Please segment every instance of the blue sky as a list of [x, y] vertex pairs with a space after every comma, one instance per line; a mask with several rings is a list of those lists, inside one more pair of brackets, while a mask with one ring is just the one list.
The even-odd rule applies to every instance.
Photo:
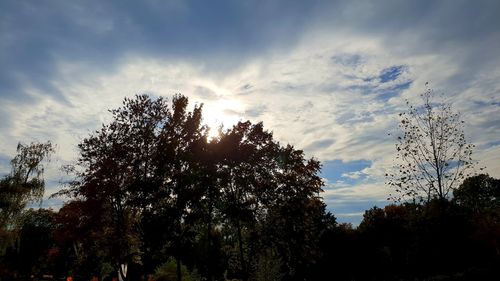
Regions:
[[[110, 119], [107, 109], [118, 107], [123, 98], [142, 93], [169, 97], [176, 93], [186, 94], [193, 103], [204, 103], [206, 123], [212, 126], [222, 123], [229, 125], [240, 120], [264, 121], [264, 125], [283, 143], [290, 143], [322, 161], [325, 183], [324, 199], [340, 221], [358, 223], [364, 210], [374, 205], [384, 205], [389, 191], [384, 184], [385, 170], [391, 167], [394, 150], [394, 139], [387, 135], [397, 127], [397, 114], [405, 109], [405, 98], [414, 101], [425, 88], [426, 81], [459, 111], [466, 121], [466, 135], [477, 147], [474, 155], [492, 176], [500, 176], [500, 1], [452, 1], [441, 1], [0, 1], [0, 173], [8, 172], [8, 160], [14, 155], [17, 142], [52, 140], [59, 146], [47, 171], [47, 194], [57, 191], [61, 176], [58, 166], [76, 160], [76, 146], [81, 139]], [[44, 206], [60, 207], [60, 200], [45, 200]]]

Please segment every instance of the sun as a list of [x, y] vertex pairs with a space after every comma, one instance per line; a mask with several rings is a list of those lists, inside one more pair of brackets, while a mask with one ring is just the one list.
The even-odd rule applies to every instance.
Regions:
[[243, 106], [242, 103], [234, 99], [221, 98], [213, 102], [207, 102], [204, 107], [204, 123], [209, 127], [208, 138], [212, 139], [216, 138], [219, 134], [219, 128], [222, 126], [223, 129], [227, 129], [234, 125], [242, 119]]

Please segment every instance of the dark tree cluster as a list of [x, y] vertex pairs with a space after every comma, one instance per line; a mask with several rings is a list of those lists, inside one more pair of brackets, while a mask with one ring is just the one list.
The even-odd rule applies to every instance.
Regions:
[[[20, 146], [12, 164], [12, 172], [0, 181], [1, 234], [0, 280], [35, 280], [42, 277], [63, 278], [70, 276], [75, 280], [185, 280], [297, 281], [302, 280], [498, 280], [500, 263], [500, 180], [484, 175], [469, 177], [459, 186], [449, 189], [453, 194], [447, 197], [448, 185], [431, 182], [426, 185], [429, 189], [404, 194], [426, 198], [367, 210], [360, 225], [355, 229], [349, 224], [339, 224], [333, 215], [327, 212], [321, 196], [323, 182], [319, 175], [320, 163], [314, 159], [307, 159], [302, 151], [276, 141], [271, 132], [265, 130], [262, 123], [240, 122], [212, 139], [208, 139], [208, 128], [202, 124], [202, 106], [189, 107], [187, 98], [178, 94], [171, 101], [140, 95], [132, 99], [125, 99], [122, 107], [111, 111], [112, 121], [90, 135], [79, 144], [79, 157], [75, 164], [64, 168], [73, 178], [56, 196], [65, 196], [70, 199], [57, 212], [49, 209], [24, 210], [28, 202], [40, 199], [43, 193], [43, 161], [54, 151], [51, 143]], [[440, 176], [445, 174], [445, 159], [436, 161]]]
[[[274, 140], [272, 134], [264, 129], [262, 123], [240, 122], [213, 139], [208, 139], [208, 128], [202, 125], [202, 106], [196, 106], [189, 110], [187, 97], [176, 95], [170, 104], [163, 98], [153, 99], [144, 94], [131, 99], [125, 99], [123, 106], [111, 112], [114, 120], [83, 140], [79, 146], [78, 164], [65, 168], [75, 176], [65, 189], [57, 194], [72, 197], [57, 213], [46, 211], [47, 223], [42, 226], [50, 230], [46, 233], [55, 249], [51, 255], [66, 257], [51, 271], [66, 275], [70, 274], [77, 280], [87, 280], [93, 276], [104, 278], [118, 275], [125, 280], [137, 280], [156, 275], [158, 279], [193, 280], [197, 279], [210, 280], [238, 279], [243, 280], [267, 280], [272, 277], [287, 280], [301, 280], [306, 277], [316, 260], [320, 257], [319, 236], [322, 232], [325, 218], [325, 205], [319, 196], [323, 183], [318, 174], [321, 165], [315, 159], [306, 159], [303, 152], [289, 145], [284, 146]], [[24, 260], [17, 269], [19, 274], [30, 275], [33, 267], [40, 267], [34, 259], [23, 259], [21, 252], [17, 257]], [[27, 216], [42, 215], [32, 210]]]
[[333, 268], [321, 267], [327, 271], [321, 271], [317, 277], [330, 275], [332, 280], [500, 280], [500, 211], [499, 204], [500, 181], [483, 174], [468, 178], [454, 191], [454, 199], [443, 201], [438, 198], [422, 204], [410, 203], [388, 205], [384, 208], [374, 207], [366, 211], [360, 225], [355, 230], [349, 225], [339, 225], [324, 234], [320, 247], [324, 253], [320, 263], [330, 264]]

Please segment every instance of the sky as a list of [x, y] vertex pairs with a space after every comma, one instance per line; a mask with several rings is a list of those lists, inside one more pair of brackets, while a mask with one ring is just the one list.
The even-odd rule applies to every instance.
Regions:
[[[500, 1], [296, 1], [290, 0], [274, 1], [15, 1], [0, 0], [0, 174], [6, 174], [18, 142], [51, 140], [58, 147], [46, 170], [46, 197], [58, 190], [64, 177], [58, 167], [75, 161], [78, 155], [77, 143], [111, 119], [108, 109], [120, 107], [123, 98], [141, 94], [170, 97], [177, 92], [187, 96], [192, 104], [204, 104], [204, 120], [210, 127], [222, 123], [227, 127], [241, 120], [262, 121], [282, 144], [290, 143], [323, 163], [322, 176], [325, 182], [323, 197], [329, 210], [342, 222], [359, 223], [365, 209], [390, 203], [387, 199], [390, 190], [385, 184], [384, 172], [392, 166], [395, 151], [393, 134], [397, 128], [398, 114], [405, 110], [405, 99], [416, 103], [427, 82], [463, 115], [467, 140], [477, 146], [473, 155], [492, 177], [500, 177]], [[58, 209], [62, 204], [62, 199], [45, 199], [41, 206]]]

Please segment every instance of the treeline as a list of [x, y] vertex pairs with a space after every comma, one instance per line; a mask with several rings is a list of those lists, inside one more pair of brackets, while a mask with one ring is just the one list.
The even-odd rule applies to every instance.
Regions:
[[421, 204], [409, 203], [388, 205], [384, 208], [374, 207], [365, 211], [362, 222], [355, 230], [348, 224], [339, 224], [322, 235], [320, 246], [323, 254], [318, 265], [321, 271], [320, 276], [329, 276], [328, 280], [500, 280], [500, 245], [500, 181], [483, 174], [467, 178], [454, 193], [455, 197], [451, 200], [432, 200]]
[[500, 186], [498, 180], [482, 175], [468, 179], [457, 189], [453, 200], [433, 200], [423, 203], [393, 205], [368, 210], [358, 228], [338, 223], [333, 215], [327, 212], [320, 194], [324, 183], [319, 176], [320, 164], [317, 160], [305, 158], [304, 153], [289, 145], [281, 145], [260, 123], [240, 122], [212, 139], [208, 139], [208, 128], [202, 125], [202, 106], [196, 106], [189, 111], [187, 97], [177, 95], [169, 105], [165, 99], [140, 96], [125, 100], [122, 107], [111, 111], [113, 120], [80, 142], [78, 162], [64, 168], [74, 178], [56, 196], [66, 196], [70, 200], [57, 212], [45, 209], [22, 211], [27, 202], [39, 199], [43, 185], [43, 160], [53, 149], [50, 144], [19, 147], [11, 172], [0, 183], [1, 233], [0, 280], [29, 280], [31, 275], [50, 274], [57, 277], [72, 276], [74, 280], [90, 280], [93, 276], [105, 281], [119, 275], [125, 280], [146, 280], [152, 277], [158, 280], [427, 280], [434, 278], [438, 280], [484, 280], [497, 274], [500, 231]]

